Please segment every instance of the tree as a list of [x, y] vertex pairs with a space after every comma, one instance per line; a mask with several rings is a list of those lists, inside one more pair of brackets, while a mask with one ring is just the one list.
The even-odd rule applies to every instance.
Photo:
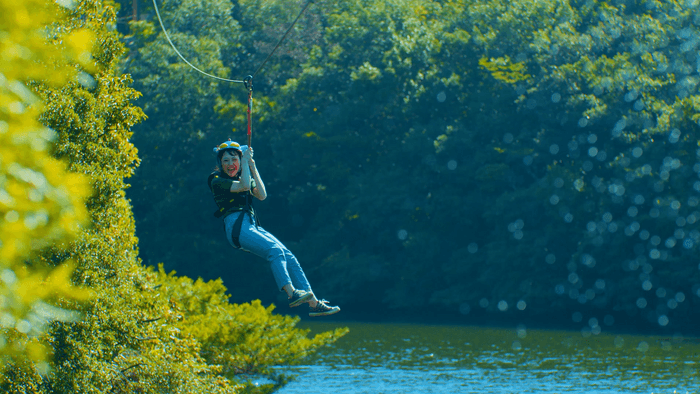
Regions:
[[47, 370], [44, 335], [51, 320], [73, 320], [78, 315], [73, 311], [63, 309], [57, 299], [85, 300], [89, 292], [71, 285], [70, 277], [74, 262], [68, 261], [59, 266], [42, 262], [39, 256], [41, 250], [51, 245], [63, 245], [75, 238], [86, 218], [84, 203], [89, 191], [86, 177], [67, 171], [66, 161], [52, 157], [51, 148], [56, 135], [55, 131], [40, 124], [38, 118], [43, 108], [43, 102], [26, 87], [30, 80], [43, 80], [57, 88], [79, 76], [70, 64], [79, 61], [86, 66], [85, 54], [91, 44], [93, 34], [80, 28], [64, 36], [63, 46], [53, 46], [45, 41], [41, 28], [55, 20], [53, 15], [61, 10], [55, 6], [41, 1], [13, 2], [5, 1], [0, 4], [1, 17], [0, 22], [0, 49], [4, 54], [0, 63], [2, 82], [0, 86], [0, 215], [0, 289], [2, 322], [0, 326], [0, 373], [8, 362], [25, 363], [34, 362], [42, 372]]
[[[523, 112], [536, 113], [540, 120], [538, 128], [528, 130], [516, 138], [533, 150], [528, 155], [531, 168], [544, 182], [550, 193], [542, 193], [559, 234], [572, 234], [565, 227], [576, 227], [578, 244], [569, 246], [562, 256], [568, 263], [556, 288], [558, 293], [568, 295], [587, 312], [622, 311], [634, 316], [640, 311], [644, 319], [664, 326], [675, 319], [686, 323], [693, 302], [684, 302], [687, 294], [695, 294], [700, 277], [689, 257], [697, 247], [698, 183], [687, 182], [697, 157], [698, 108], [691, 104], [698, 100], [693, 93], [694, 80], [687, 52], [692, 45], [689, 41], [697, 24], [696, 5], [692, 3], [656, 2], [643, 6], [635, 2], [593, 3], [551, 1], [547, 2], [490, 2], [488, 11], [483, 3], [472, 8], [469, 16], [474, 26], [474, 38], [490, 59], [498, 58], [527, 70], [527, 79], [506, 81], [491, 69], [492, 76], [514, 87]], [[639, 306], [655, 300], [647, 294], [652, 288], [656, 289], [656, 308]]]

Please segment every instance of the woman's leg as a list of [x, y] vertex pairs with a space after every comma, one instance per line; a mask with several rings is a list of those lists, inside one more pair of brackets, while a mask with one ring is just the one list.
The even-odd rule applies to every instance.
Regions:
[[272, 234], [262, 228], [258, 228], [257, 231], [273, 242], [283, 251], [286, 264], [286, 270], [291, 280], [294, 287], [310, 292], [313, 292], [303, 270], [293, 253]]
[[[307, 291], [311, 291], [309, 284], [297, 260], [286, 248], [283, 244], [268, 232], [261, 228], [256, 227], [253, 223], [249, 215], [246, 216], [241, 227], [241, 232], [239, 236], [239, 241], [242, 249], [258, 256], [270, 262], [273, 274], [279, 290], [288, 290], [290, 285], [292, 292], [294, 285]], [[225, 222], [226, 226], [226, 233], [229, 239], [229, 243], [233, 244], [231, 240], [231, 232], [235, 221], [239, 214], [232, 214], [227, 217]], [[290, 267], [292, 274], [290, 278]]]

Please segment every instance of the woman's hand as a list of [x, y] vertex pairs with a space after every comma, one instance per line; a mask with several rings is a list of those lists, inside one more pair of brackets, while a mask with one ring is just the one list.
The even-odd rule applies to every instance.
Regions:
[[241, 162], [241, 173], [239, 181], [233, 181], [230, 191], [233, 192], [243, 192], [251, 190], [251, 167], [252, 158], [252, 149], [248, 148], [242, 153]]
[[255, 163], [253, 159], [253, 153], [252, 148], [249, 147], [245, 153], [250, 152], [248, 162], [248, 166], [245, 168], [248, 168], [251, 176], [253, 177], [256, 183], [256, 187], [252, 189], [253, 195], [260, 200], [264, 200], [267, 196], [264, 184], [256, 168]]
[[242, 158], [243, 160], [249, 162], [253, 162], [253, 158], [252, 160], [253, 155], [253, 151], [251, 147], [249, 147], [243, 153]]
[[248, 148], [246, 151], [246, 152], [250, 151], [250, 153], [248, 161], [250, 170], [253, 175], [256, 171], [256, 166], [253, 157], [254, 151], [253, 153], [252, 148]]

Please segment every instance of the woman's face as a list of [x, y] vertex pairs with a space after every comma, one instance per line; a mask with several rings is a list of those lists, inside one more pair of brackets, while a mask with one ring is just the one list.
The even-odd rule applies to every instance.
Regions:
[[230, 151], [225, 151], [222, 157], [221, 162], [223, 171], [231, 177], [233, 177], [239, 172], [240, 168], [240, 160], [238, 155], [234, 152], [229, 150]]

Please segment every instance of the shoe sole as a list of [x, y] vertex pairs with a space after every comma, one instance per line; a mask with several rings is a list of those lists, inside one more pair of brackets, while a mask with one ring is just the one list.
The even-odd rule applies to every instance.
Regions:
[[307, 302], [312, 298], [313, 294], [309, 292], [304, 296], [289, 304], [290, 307], [295, 307]]
[[340, 312], [340, 308], [333, 308], [332, 310], [325, 312], [310, 312], [309, 315], [311, 317], [325, 316], [334, 314]]

